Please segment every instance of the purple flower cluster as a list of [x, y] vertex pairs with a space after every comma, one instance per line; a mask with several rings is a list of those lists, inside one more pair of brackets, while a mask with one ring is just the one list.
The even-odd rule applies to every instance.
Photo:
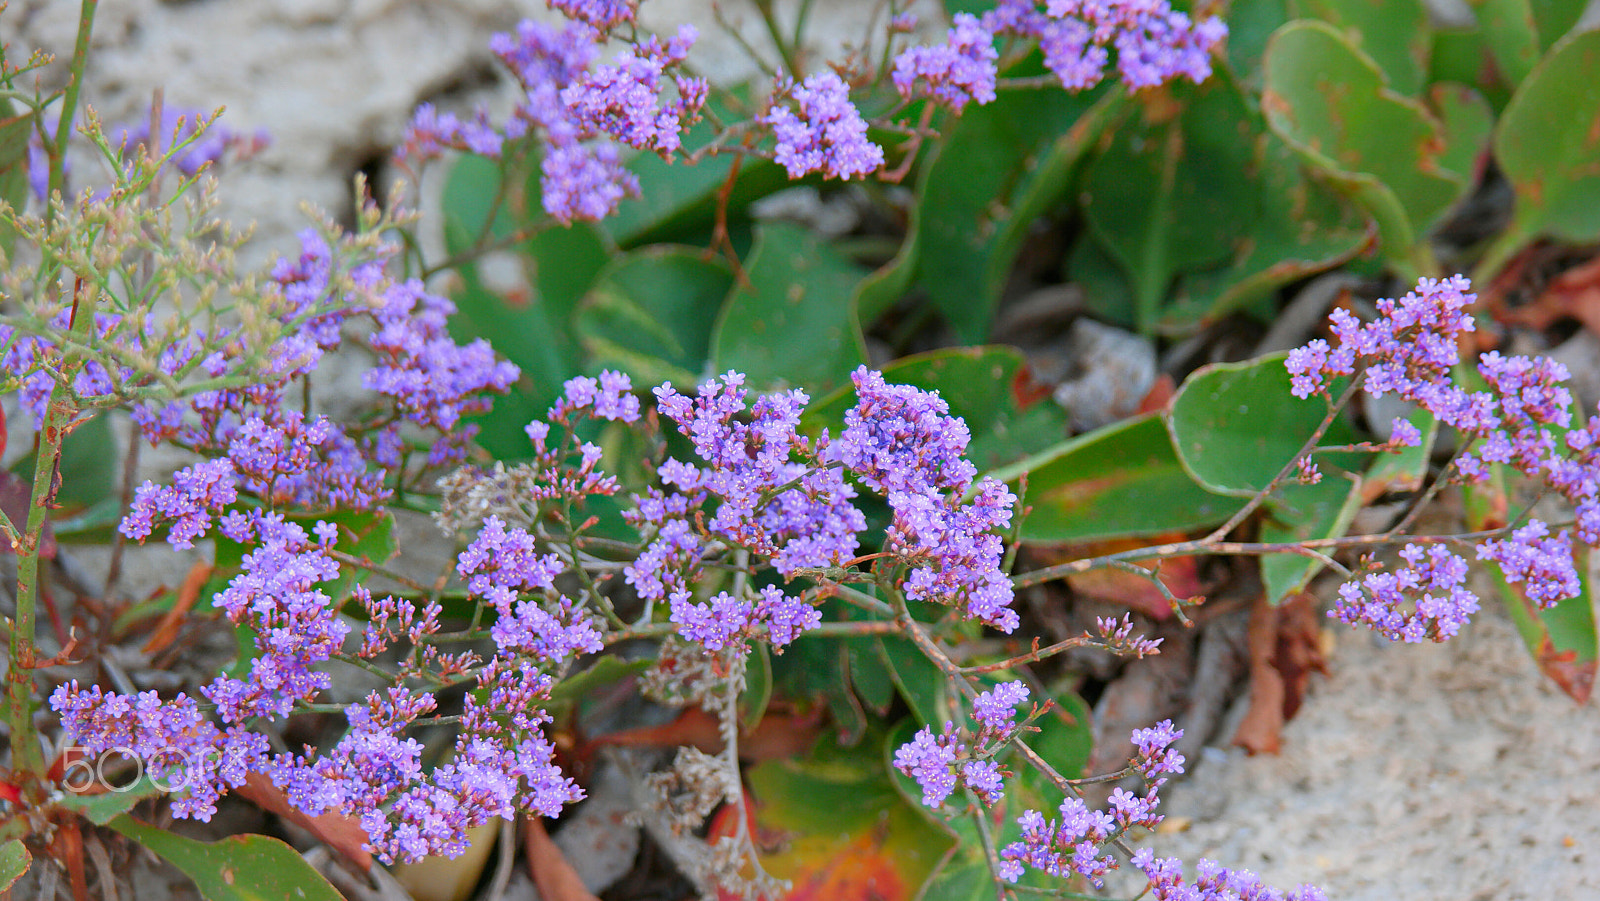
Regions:
[[958, 731], [953, 723], [947, 722], [939, 736], [926, 727], [895, 751], [894, 766], [919, 784], [925, 806], [937, 809], [961, 786], [968, 787], [986, 805], [995, 805], [1003, 796], [1003, 772], [992, 758], [1016, 732], [1016, 706], [1028, 702], [1029, 692], [1024, 682], [1012, 680], [974, 697], [972, 718], [979, 728], [975, 731]]
[[549, 719], [542, 709], [554, 681], [549, 676], [499, 656], [479, 673], [479, 686], [488, 696], [486, 705], [469, 693], [452, 758], [425, 774], [420, 763], [422, 745], [402, 734], [419, 716], [435, 708], [433, 696], [396, 687], [369, 695], [366, 704], [347, 707], [351, 730], [322, 758], [278, 755], [266, 770], [295, 806], [311, 816], [334, 813], [356, 818], [368, 834], [371, 848], [386, 863], [415, 860], [432, 855], [458, 856], [466, 850], [469, 831], [497, 817], [511, 820], [527, 811], [556, 816], [564, 805], [583, 799], [583, 792], [554, 762], [555, 750], [539, 728]]
[[1140, 658], [1161, 653], [1159, 649], [1164, 639], [1148, 639], [1142, 635], [1136, 636], [1132, 635], [1133, 625], [1130, 614], [1125, 614], [1120, 621], [1113, 617], [1096, 617], [1098, 636], [1104, 643], [1105, 648], [1114, 652]]
[[605, 32], [624, 22], [634, 22], [637, 11], [637, 0], [548, 0], [550, 8], [561, 11], [570, 18], [587, 24], [599, 31]]
[[704, 79], [683, 77], [676, 79], [676, 100], [664, 106], [659, 103], [664, 71], [683, 62], [698, 35], [695, 27], [685, 24], [665, 46], [653, 35], [619, 56], [615, 65], [602, 66], [561, 91], [561, 99], [580, 132], [591, 135], [607, 135], [633, 148], [653, 151], [668, 159], [681, 147], [681, 132], [685, 124], [695, 120], [706, 99], [708, 87]]
[[1264, 884], [1257, 875], [1247, 870], [1231, 870], [1205, 858], [1197, 864], [1197, 878], [1191, 885], [1183, 880], [1182, 861], [1174, 858], [1157, 858], [1152, 849], [1144, 848], [1135, 852], [1130, 862], [1149, 878], [1149, 894], [1156, 901], [1327, 901], [1327, 895], [1315, 886], [1304, 884], [1288, 894]]
[[575, 415], [588, 415], [609, 421], [635, 422], [640, 416], [640, 400], [633, 395], [631, 379], [625, 374], [606, 369], [598, 378], [576, 377], [568, 380], [563, 384], [564, 394], [550, 410], [548, 414], [551, 421], [569, 425]]
[[[491, 633], [498, 651], [475, 675], [487, 700], [468, 697], [453, 758], [430, 772], [423, 772], [420, 744], [403, 733], [437, 704], [431, 695], [395, 686], [346, 709], [351, 729], [326, 755], [271, 754], [265, 737], [245, 729], [251, 720], [281, 718], [331, 685], [323, 666], [339, 651], [349, 631], [332, 599], [319, 587], [339, 577], [339, 567], [329, 554], [339, 529], [319, 522], [311, 532], [276, 515], [255, 511], [225, 515], [220, 528], [230, 539], [256, 545], [243, 559], [242, 571], [214, 601], [234, 622], [251, 627], [257, 646], [247, 679], [220, 676], [201, 690], [225, 727], [214, 726], [184, 694], [163, 703], [153, 692], [133, 698], [65, 684], [51, 698], [70, 738], [95, 752], [130, 747], [183, 779], [174, 806], [175, 815], [208, 819], [221, 793], [242, 784], [248, 772], [267, 773], [297, 808], [312, 816], [333, 812], [359, 819], [379, 857], [387, 862], [463, 852], [468, 831], [494, 817], [514, 818], [531, 809], [552, 817], [583, 793], [554, 763], [554, 749], [540, 731], [553, 680], [539, 668], [601, 647], [593, 619], [553, 591], [560, 560], [537, 552], [532, 536], [492, 519], [459, 559], [457, 569], [473, 594], [488, 599], [497, 614]], [[372, 617], [361, 652], [375, 654], [401, 633], [418, 643], [438, 629], [438, 604], [417, 608], [357, 589], [356, 600]], [[469, 653], [451, 661], [425, 651], [440, 673], [468, 671], [480, 662]], [[527, 592], [544, 593], [544, 603], [523, 596]]]
[[1042, 12], [1035, 0], [1003, 0], [982, 18], [982, 27], [992, 34], [1038, 39], [1047, 66], [1068, 90], [1087, 90], [1102, 81], [1111, 56], [1108, 48], [1115, 48], [1117, 74], [1130, 91], [1154, 86], [1182, 77], [1199, 84], [1211, 75], [1210, 55], [1228, 33], [1225, 24], [1215, 16], [1194, 23], [1186, 14], [1174, 12], [1165, 0], [1048, 0]]
[[[774, 159], [786, 169], [790, 178], [799, 178], [811, 172], [824, 172], [827, 177], [846, 180], [874, 172], [884, 164], [884, 149], [867, 139], [867, 124], [849, 98], [849, 88], [837, 74], [825, 72], [809, 75], [799, 86], [783, 79], [776, 84], [770, 108], [759, 120], [772, 128], [777, 141]], [[793, 98], [795, 109], [780, 101], [786, 96]]]
[[1499, 565], [1508, 583], [1524, 583], [1528, 598], [1542, 608], [1550, 607], [1561, 600], [1579, 596], [1583, 587], [1575, 568], [1570, 537], [1564, 532], [1551, 536], [1547, 524], [1534, 520], [1513, 532], [1510, 538], [1482, 544], [1477, 549], [1478, 560], [1491, 560]]
[[[538, 553], [536, 538], [521, 528], [507, 528], [498, 517], [489, 517], [476, 539], [458, 556], [457, 574], [466, 579], [470, 595], [488, 600], [498, 615], [490, 634], [504, 654], [530, 657], [549, 662], [564, 660], [578, 653], [598, 651], [603, 646], [593, 618], [556, 593], [554, 578], [565, 569], [558, 555]], [[526, 591], [544, 594], [544, 603], [522, 597]]]
[[487, 341], [479, 339], [465, 346], [457, 344], [448, 334], [446, 321], [457, 309], [448, 299], [426, 292], [418, 279], [394, 283], [381, 296], [383, 306], [373, 313], [377, 326], [368, 343], [380, 359], [363, 377], [363, 387], [393, 400], [397, 411], [409, 421], [447, 436], [435, 449], [433, 462], [459, 459], [461, 445], [477, 432], [476, 426], [459, 429], [461, 417], [486, 412], [491, 404], [485, 393], [506, 393], [520, 374], [517, 366], [497, 358]]
[[221, 528], [237, 541], [257, 540], [260, 545], [243, 559], [242, 571], [214, 601], [233, 622], [249, 626], [255, 636], [256, 652], [245, 680], [222, 674], [200, 690], [226, 727], [220, 730], [201, 715], [194, 700], [182, 695], [163, 703], [151, 691], [133, 700], [95, 688], [85, 691], [74, 682], [59, 687], [50, 699], [69, 738], [97, 753], [119, 747], [159, 749], [183, 777], [174, 807], [174, 815], [208, 820], [222, 791], [242, 785], [247, 771], [265, 771], [268, 747], [265, 737], [246, 729], [251, 720], [285, 717], [296, 703], [310, 700], [330, 685], [329, 675], [320, 669], [338, 650], [350, 627], [337, 617], [333, 603], [317, 586], [338, 577], [338, 566], [328, 555], [337, 529], [319, 522], [315, 537], [282, 517], [258, 512], [229, 515]]
[[[1331, 317], [1335, 346], [1319, 338], [1290, 353], [1287, 363], [1296, 397], [1325, 394], [1332, 378], [1360, 374], [1362, 390], [1376, 397], [1394, 392], [1463, 434], [1465, 448], [1455, 458], [1456, 471], [1468, 482], [1487, 479], [1491, 463], [1508, 466], [1562, 494], [1576, 508], [1579, 539], [1600, 544], [1600, 456], [1595, 453], [1595, 438], [1600, 435], [1600, 416], [1558, 441], [1555, 433], [1570, 426], [1572, 397], [1563, 384], [1570, 375], [1562, 365], [1550, 359], [1482, 354], [1477, 367], [1489, 391], [1468, 391], [1455, 383], [1449, 370], [1459, 362], [1459, 337], [1475, 328], [1467, 309], [1475, 299], [1464, 276], [1439, 280], [1424, 279], [1404, 298], [1379, 300], [1380, 319], [1363, 324], [1347, 311], [1337, 309]], [[1398, 603], [1421, 585], [1367, 580], [1370, 598], [1351, 585], [1336, 615], [1348, 622], [1364, 622], [1392, 636], [1414, 641], [1425, 635], [1436, 640], [1453, 635], [1478, 604], [1452, 574], [1458, 566], [1430, 565], [1442, 597], [1422, 597], [1415, 615], [1380, 613], [1382, 603]], [[1544, 607], [1578, 594], [1580, 587], [1566, 533], [1550, 538], [1548, 526], [1534, 519], [1508, 539], [1482, 546], [1478, 558], [1498, 562], [1509, 581], [1527, 581], [1528, 595]], [[1413, 444], [1421, 439], [1416, 429], [1397, 422], [1394, 444]], [[1423, 552], [1407, 548], [1417, 558]]]
[[960, 112], [968, 102], [987, 104], [995, 99], [996, 63], [998, 56], [994, 46], [995, 36], [983, 27], [978, 18], [966, 13], [957, 13], [953, 18], [953, 25], [944, 44], [908, 48], [895, 58], [892, 79], [902, 97], [909, 99], [916, 95], [916, 83], [919, 79], [925, 86], [921, 92], [951, 107], [953, 111]]
[[886, 384], [880, 374], [862, 367], [851, 376], [860, 402], [846, 414], [844, 431], [820, 453], [823, 460], [842, 463], [868, 486], [885, 495], [895, 516], [889, 531], [889, 546], [912, 568], [904, 587], [908, 597], [950, 604], [964, 603], [969, 616], [1010, 633], [1020, 621], [1009, 605], [1013, 596], [1011, 582], [1001, 570], [1004, 543], [994, 531], [1008, 526], [1015, 497], [1001, 482], [986, 478], [974, 484], [976, 468], [963, 458], [971, 436], [963, 420], [950, 416], [948, 404], [935, 393]]
[[[767, 557], [785, 578], [802, 568], [840, 565], [854, 555], [866, 519], [851, 503], [856, 494], [838, 469], [793, 460], [815, 456], [810, 443], [796, 431], [808, 397], [799, 390], [758, 398], [746, 414], [747, 392], [742, 374], [730, 372], [701, 386], [693, 401], [665, 384], [655, 390], [659, 411], [689, 437], [704, 467], [669, 459], [659, 468], [663, 483], [675, 489], [674, 494], [652, 493], [640, 498], [629, 520], [655, 533], [641, 557], [625, 571], [626, 578], [648, 600], [675, 594], [687, 600], [707, 540], [718, 541]], [[687, 524], [704, 518], [704, 535]]]
[[624, 168], [616, 142], [669, 157], [681, 148], [681, 131], [698, 120], [709, 90], [705, 80], [678, 74], [671, 78], [673, 98], [665, 101], [669, 70], [679, 70], [698, 34], [686, 24], [667, 43], [649, 36], [622, 53], [613, 64], [594, 67], [599, 42], [611, 28], [634, 19], [635, 5], [627, 0], [554, 0], [553, 5], [575, 20], [559, 30], [528, 19], [519, 24], [514, 34], [495, 34], [489, 47], [518, 78], [524, 93], [511, 118], [497, 129], [481, 111], [468, 123], [424, 105], [416, 111], [398, 156], [407, 164], [419, 164], [450, 148], [498, 158], [506, 139], [520, 139], [536, 129], [542, 136], [541, 187], [544, 210], [561, 222], [596, 221], [612, 213], [624, 198], [639, 195], [638, 178]]
[[[516, 366], [497, 359], [484, 340], [458, 346], [448, 335], [445, 322], [455, 307], [446, 299], [427, 293], [416, 280], [393, 282], [383, 272], [392, 248], [384, 247], [349, 261], [315, 231], [306, 231], [298, 258], [281, 260], [272, 268], [268, 307], [283, 329], [270, 353], [271, 371], [244, 387], [199, 391], [186, 400], [136, 404], [132, 416], [152, 445], [168, 439], [219, 459], [182, 470], [173, 488], [142, 487], [123, 529], [129, 537], [146, 538], [156, 520], [173, 520], [172, 542], [181, 548], [206, 531], [210, 515], [235, 500], [234, 493], [247, 492], [274, 506], [290, 504], [313, 509], [367, 509], [389, 497], [385, 479], [402, 466], [403, 424], [437, 433], [427, 462], [436, 465], [460, 459], [477, 426], [461, 424], [462, 417], [489, 410], [488, 392], [506, 392], [519, 374]], [[378, 358], [362, 381], [387, 408], [361, 427], [344, 426], [323, 417], [310, 418], [287, 406], [292, 380], [313, 370], [324, 353], [344, 342], [344, 328], [358, 317], [369, 317], [374, 329], [367, 344]], [[246, 359], [221, 350], [199, 358], [201, 346], [214, 346], [232, 334], [224, 331], [207, 342], [205, 335], [191, 334], [164, 347], [157, 358], [161, 373], [179, 381], [194, 373], [215, 379], [246, 375]], [[153, 336], [135, 335], [116, 317], [102, 319], [103, 340], [135, 348], [149, 345]], [[4, 363], [9, 367], [38, 365], [44, 342], [18, 340]], [[131, 371], [119, 375], [124, 384], [135, 380]]]
[[1130, 765], [1144, 777], [1150, 790], [1142, 797], [1119, 787], [1110, 795], [1108, 810], [1091, 810], [1079, 797], [1068, 796], [1058, 808], [1059, 820], [1049, 820], [1037, 811], [1028, 809], [1016, 819], [1023, 837], [1000, 850], [999, 874], [1014, 884], [1029, 867], [1056, 877], [1078, 874], [1100, 886], [1103, 874], [1117, 865], [1113, 858], [1102, 853], [1103, 844], [1135, 827], [1153, 829], [1164, 818], [1155, 812], [1159, 802], [1159, 792], [1169, 774], [1183, 772], [1184, 757], [1171, 746], [1183, 735], [1169, 720], [1152, 727], [1133, 731], [1132, 738], [1138, 753]]
[[810, 603], [801, 598], [786, 596], [780, 588], [769, 585], [761, 588], [752, 599], [738, 598], [723, 591], [711, 598], [707, 604], [696, 603], [683, 591], [671, 594], [671, 621], [679, 625], [679, 635], [702, 645], [709, 651], [716, 651], [747, 638], [763, 638], [779, 651], [802, 633], [816, 627], [821, 621], [820, 612]]
[[1438, 642], [1453, 637], [1479, 608], [1478, 597], [1465, 587], [1467, 562], [1441, 545], [1426, 546], [1411, 544], [1402, 549], [1400, 555], [1407, 565], [1392, 571], [1371, 573], [1359, 582], [1347, 582], [1339, 589], [1340, 599], [1329, 615], [1351, 625], [1363, 625], [1391, 639], [1412, 643], [1427, 639]]
[[[911, 569], [903, 586], [908, 597], [964, 606], [968, 615], [1008, 632], [1017, 625], [1009, 579], [1001, 572], [1002, 540], [992, 532], [1008, 525], [1014, 496], [994, 479], [973, 483], [977, 471], [963, 456], [971, 435], [936, 394], [884, 383], [882, 376], [863, 367], [853, 375], [860, 403], [846, 414], [845, 427], [835, 441], [825, 434], [814, 444], [796, 433], [807, 396], [798, 391], [758, 398], [748, 412], [743, 376], [733, 372], [705, 383], [693, 400], [664, 385], [656, 390], [659, 411], [690, 439], [703, 466], [670, 459], [660, 466], [661, 481], [671, 492], [654, 489], [639, 497], [627, 519], [647, 534], [646, 548], [624, 572], [628, 582], [647, 600], [672, 599], [674, 616], [719, 646], [743, 630], [773, 626], [747, 599], [724, 597], [710, 609], [690, 601], [703, 557], [720, 546], [742, 548], [766, 558], [787, 579], [802, 569], [842, 565], [853, 557], [866, 519], [851, 503], [857, 492], [844, 480], [847, 474], [886, 497], [895, 514], [888, 550]], [[699, 625], [707, 615], [719, 621], [718, 629]]]

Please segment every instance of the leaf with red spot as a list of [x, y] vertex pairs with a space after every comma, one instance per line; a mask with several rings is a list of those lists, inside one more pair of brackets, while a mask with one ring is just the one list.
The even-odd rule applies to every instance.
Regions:
[[[877, 740], [864, 741], [852, 748], [841, 748], [830, 735], [805, 759], [773, 760], [748, 769], [746, 800], [753, 814], [749, 824], [766, 871], [793, 884], [783, 901], [911, 901], [949, 846], [949, 839], [900, 796], [883, 767], [881, 732]], [[714, 819], [708, 842], [734, 834], [741, 812], [739, 805], [728, 805]]]

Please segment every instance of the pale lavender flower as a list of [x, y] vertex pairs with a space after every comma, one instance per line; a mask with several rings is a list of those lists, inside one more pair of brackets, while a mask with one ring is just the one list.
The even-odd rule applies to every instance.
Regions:
[[922, 789], [924, 806], [938, 809], [958, 786], [957, 760], [966, 750], [966, 746], [955, 737], [953, 724], [947, 724], [944, 733], [936, 737], [929, 729], [923, 729], [916, 733], [912, 741], [899, 747], [895, 753], [894, 766], [915, 780]]
[[1371, 573], [1359, 582], [1348, 582], [1339, 588], [1340, 600], [1328, 615], [1352, 625], [1364, 625], [1392, 640], [1418, 642], [1424, 639], [1442, 641], [1454, 636], [1479, 607], [1477, 596], [1465, 587], [1467, 563], [1442, 545], [1427, 546], [1412, 544], [1402, 549], [1401, 557], [1409, 565], [1390, 572]]
[[916, 94], [916, 82], [923, 82], [922, 92], [946, 104], [959, 113], [968, 102], [987, 104], [995, 99], [996, 62], [998, 55], [994, 47], [994, 35], [984, 28], [976, 17], [966, 13], [957, 13], [953, 18], [954, 23], [944, 44], [908, 48], [895, 58], [892, 77], [895, 87], [903, 98], [910, 99]]
[[1182, 861], [1175, 858], [1157, 858], [1151, 848], [1140, 848], [1130, 860], [1149, 879], [1149, 892], [1154, 901], [1328, 901], [1327, 896], [1315, 886], [1304, 884], [1287, 894], [1264, 884], [1255, 873], [1245, 870], [1231, 870], [1210, 860], [1202, 859], [1197, 866], [1197, 879], [1191, 884], [1184, 882]]
[[625, 22], [633, 22], [637, 11], [637, 0], [548, 0], [549, 6], [566, 14], [569, 18], [583, 22], [603, 32]]
[[[820, 171], [832, 178], [847, 179], [871, 174], [884, 164], [884, 150], [867, 138], [867, 126], [859, 111], [850, 101], [848, 86], [833, 72], [811, 74], [798, 87], [781, 81], [776, 88], [770, 109], [758, 120], [772, 127], [777, 143], [774, 160], [786, 168], [790, 178], [799, 178], [809, 173]], [[794, 99], [797, 111], [778, 101], [785, 93]]]
[[1025, 683], [1019, 680], [999, 684], [994, 688], [979, 694], [974, 698], [972, 716], [986, 734], [992, 733], [999, 735], [1007, 734], [1015, 727], [1016, 706], [1027, 702], [1030, 693]]
[[1159, 648], [1164, 639], [1149, 639], [1142, 635], [1132, 636], [1133, 625], [1130, 614], [1125, 614], [1120, 621], [1113, 617], [1097, 617], [1096, 622], [1099, 637], [1103, 639], [1108, 650], [1140, 658], [1160, 653]]
[[1484, 543], [1477, 548], [1478, 560], [1491, 560], [1499, 565], [1508, 583], [1524, 583], [1526, 596], [1541, 608], [1548, 608], [1565, 599], [1578, 597], [1582, 591], [1582, 584], [1575, 567], [1570, 537], [1565, 531], [1551, 537], [1548, 525], [1538, 520], [1531, 520], [1528, 524], [1514, 531], [1509, 539]]
[[[590, 415], [610, 421], [635, 422], [640, 416], [639, 399], [632, 394], [631, 379], [625, 374], [606, 369], [597, 379], [589, 377], [575, 377], [564, 382], [564, 394], [548, 412], [549, 419], [567, 424], [576, 415]], [[536, 443], [542, 444], [542, 439], [536, 439]]]
[[705, 100], [705, 91], [692, 84], [675, 102], [663, 105], [660, 100], [665, 70], [682, 62], [698, 34], [692, 25], [682, 25], [676, 37], [664, 46], [654, 35], [621, 54], [614, 65], [597, 67], [560, 91], [561, 100], [582, 138], [605, 134], [631, 147], [653, 151], [668, 158], [681, 147], [681, 131], [699, 117], [699, 104]]
[[551, 216], [565, 223], [576, 221], [598, 221], [613, 213], [624, 198], [640, 196], [638, 177], [623, 167], [616, 147], [608, 144], [590, 145], [568, 143], [547, 147], [541, 165], [542, 205]]

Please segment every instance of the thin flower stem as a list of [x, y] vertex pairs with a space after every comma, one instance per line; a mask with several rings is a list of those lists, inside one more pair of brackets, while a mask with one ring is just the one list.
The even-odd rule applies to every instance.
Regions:
[[1502, 528], [1454, 535], [1403, 536], [1386, 533], [1279, 543], [1241, 542], [1222, 542], [1203, 539], [1134, 549], [1098, 557], [1081, 559], [1029, 572], [1013, 578], [1014, 587], [1021, 588], [1114, 565], [1118, 562], [1204, 553], [1227, 556], [1259, 556], [1284, 553], [1295, 553], [1325, 562], [1330, 559], [1319, 551], [1323, 549], [1338, 550], [1366, 547], [1375, 547], [1406, 542], [1420, 543], [1461, 542], [1495, 537], [1505, 533]]
[[1297, 462], [1316, 448], [1321, 439], [1338, 416], [1359, 391], [1362, 380], [1358, 372], [1352, 379], [1350, 384], [1338, 399], [1329, 404], [1328, 412], [1313, 432], [1273, 479], [1259, 491], [1238, 511], [1224, 523], [1207, 536], [1205, 540], [1218, 541], [1224, 538], [1258, 509], [1297, 468]]
[[960, 668], [962, 673], [972, 675], [1008, 670], [1029, 663], [1035, 663], [1077, 647], [1095, 646], [1101, 643], [1091, 636], [1085, 635], [1067, 639], [1042, 648], [1038, 644], [1038, 638], [1034, 637], [1032, 649], [1029, 653], [1016, 656], [994, 663], [970, 666]]

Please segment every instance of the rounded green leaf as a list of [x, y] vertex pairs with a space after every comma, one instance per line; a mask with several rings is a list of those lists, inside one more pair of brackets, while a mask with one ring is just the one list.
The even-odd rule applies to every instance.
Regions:
[[815, 392], [826, 391], [845, 383], [848, 374], [865, 360], [863, 341], [850, 299], [866, 272], [809, 232], [790, 224], [771, 223], [758, 228], [755, 246], [745, 264], [744, 277], [729, 297], [716, 328], [713, 349], [716, 371], [737, 370], [747, 375], [751, 387], [762, 390], [780, 385], [801, 386]]
[[1385, 0], [1379, 3], [1368, 0], [1291, 0], [1291, 9], [1296, 16], [1319, 19], [1334, 26], [1378, 65], [1389, 86], [1398, 92], [1409, 95], [1420, 94], [1429, 66], [1429, 57], [1432, 44], [1427, 11], [1422, 0]]
[[12, 839], [0, 845], [0, 892], [8, 892], [18, 879], [26, 873], [31, 864], [31, 856], [22, 841], [18, 839]]
[[1445, 166], [1444, 159], [1449, 143], [1438, 122], [1420, 102], [1390, 90], [1376, 64], [1339, 31], [1325, 22], [1302, 20], [1283, 26], [1269, 42], [1262, 104], [1269, 126], [1314, 168], [1369, 212], [1378, 224], [1388, 255], [1401, 265], [1414, 270], [1431, 268], [1422, 236], [1467, 192], [1469, 179]]
[[211, 843], [193, 840], [122, 815], [108, 822], [109, 827], [140, 843], [171, 863], [191, 879], [202, 896], [209, 901], [343, 901], [340, 893], [298, 853], [283, 841], [263, 835], [236, 835]]
[[1121, 110], [1126, 93], [1098, 91], [1078, 95], [1047, 91], [1005, 91], [991, 104], [967, 109], [952, 129], [919, 184], [917, 282], [965, 343], [979, 343], [987, 337], [996, 306], [1028, 228], [1067, 190], [1078, 165]]
[[[1179, 458], [1186, 470], [1207, 489], [1222, 494], [1249, 497], [1267, 486], [1292, 459], [1325, 416], [1326, 406], [1318, 398], [1300, 399], [1290, 394], [1291, 380], [1285, 365], [1286, 352], [1243, 362], [1207, 365], [1187, 378], [1172, 401], [1166, 422]], [[1346, 444], [1351, 436], [1348, 428], [1337, 419], [1322, 444]]]
[[683, 247], [651, 246], [614, 259], [599, 275], [594, 286], [576, 313], [575, 328], [594, 365], [628, 372], [639, 384], [695, 383], [705, 375], [712, 331], [734, 280], [730, 269], [719, 259], [707, 259], [703, 252]]
[[993, 474], [1016, 487], [1025, 473], [1027, 480], [1026, 505], [1032, 509], [1022, 521], [1022, 540], [1039, 543], [1081, 542], [1162, 534], [1221, 524], [1238, 506], [1238, 502], [1206, 490], [1186, 472], [1159, 417], [1154, 414], [1117, 423], [1073, 439]]
[[1124, 269], [1134, 287], [1139, 330], [1148, 334], [1177, 274], [1217, 264], [1230, 255], [1237, 239], [1248, 232], [1257, 215], [1259, 199], [1253, 180], [1253, 147], [1239, 134], [1249, 128], [1250, 113], [1240, 91], [1224, 73], [1197, 87], [1178, 85], [1144, 105], [1142, 121], [1125, 123], [1085, 171], [1082, 196], [1085, 214], [1095, 236]]
[[1481, 279], [1494, 276], [1499, 265], [1529, 241], [1543, 235], [1575, 243], [1592, 241], [1600, 236], [1600, 108], [1600, 92], [1594, 88], [1600, 81], [1600, 30], [1575, 33], [1555, 46], [1516, 91], [1497, 126], [1494, 138], [1494, 154], [1517, 197], [1512, 225], [1487, 252], [1475, 275]]

